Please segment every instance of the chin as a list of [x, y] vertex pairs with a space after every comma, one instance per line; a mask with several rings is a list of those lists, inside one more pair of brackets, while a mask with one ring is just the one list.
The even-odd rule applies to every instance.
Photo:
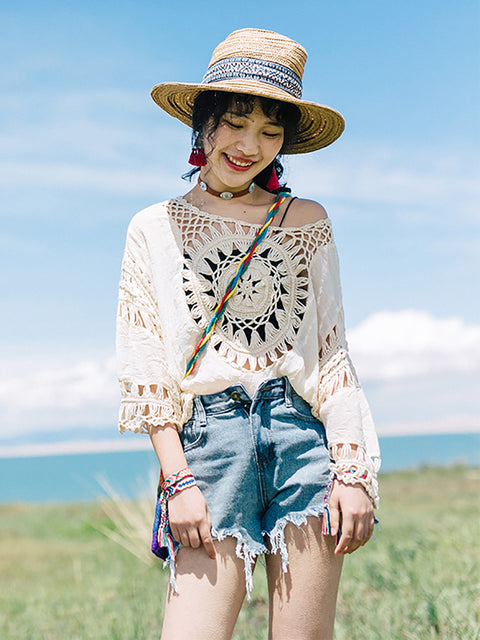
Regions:
[[221, 184], [223, 184], [226, 190], [233, 189], [239, 189], [250, 184], [254, 179], [257, 174], [251, 174], [253, 175], [247, 176], [244, 174], [228, 176], [222, 176], [217, 178]]

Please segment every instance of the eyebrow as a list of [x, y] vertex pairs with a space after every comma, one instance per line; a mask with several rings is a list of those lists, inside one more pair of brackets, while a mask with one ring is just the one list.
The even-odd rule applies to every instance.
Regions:
[[[251, 120], [251, 119], [247, 113], [241, 113], [229, 110], [224, 113], [229, 114], [238, 117], [242, 117]], [[269, 125], [273, 126], [282, 127], [283, 125], [279, 122], [270, 120], [265, 123], [265, 125]]]

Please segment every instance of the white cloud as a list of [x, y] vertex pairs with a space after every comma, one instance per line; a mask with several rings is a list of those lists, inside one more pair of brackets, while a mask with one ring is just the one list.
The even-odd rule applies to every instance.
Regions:
[[[475, 388], [480, 369], [480, 326], [468, 326], [459, 318], [436, 318], [424, 311], [405, 310], [396, 312], [383, 311], [374, 314], [348, 333], [352, 357], [378, 420], [380, 433], [413, 433], [451, 431], [476, 431], [480, 426], [480, 412]], [[0, 442], [5, 446], [13, 437], [16, 447], [23, 436], [27, 445], [29, 433], [44, 434], [62, 432], [70, 439], [81, 432], [83, 439], [86, 428], [93, 438], [105, 437], [105, 429], [111, 428], [114, 439], [119, 399], [114, 357], [82, 357], [77, 353], [66, 360], [64, 356], [43, 358], [40, 354], [27, 359], [15, 358], [11, 363], [3, 362], [6, 373], [0, 377]]]
[[348, 339], [353, 358], [361, 378], [379, 380], [452, 372], [480, 372], [480, 326], [467, 325], [459, 317], [436, 318], [424, 311], [416, 310], [404, 310], [396, 312], [383, 311], [374, 314], [348, 333]]
[[[19, 98], [0, 97], [0, 110], [8, 115], [11, 127], [0, 135], [1, 146], [10, 161], [0, 167], [0, 180], [7, 187], [83, 188], [112, 193], [143, 194], [158, 193], [159, 187], [178, 189], [178, 180], [172, 184], [186, 165], [190, 132], [188, 128], [173, 120], [161, 116], [154, 105], [134, 91], [91, 91], [41, 95], [40, 108], [32, 113]], [[343, 141], [321, 153], [287, 157], [286, 162], [295, 192], [324, 201], [333, 198], [358, 204], [369, 203], [380, 205], [406, 205], [415, 211], [440, 207], [444, 211], [455, 205], [456, 218], [476, 219], [480, 185], [478, 159], [475, 150], [450, 149], [448, 154], [433, 148], [402, 149], [400, 145], [392, 147], [371, 139], [367, 148], [360, 141]], [[154, 158], [159, 159], [155, 166], [151, 166]]]
[[[130, 135], [116, 125], [111, 132], [108, 127], [92, 124], [87, 127], [78, 125], [74, 138], [69, 128], [62, 132], [58, 144], [64, 148], [68, 145], [72, 152], [72, 160], [62, 152], [63, 162], [46, 157], [36, 161], [22, 157], [0, 164], [0, 184], [7, 188], [41, 187], [58, 189], [79, 188], [107, 193], [144, 194], [157, 193], [160, 188], [176, 193], [181, 182], [179, 174], [183, 166], [186, 170], [187, 138], [161, 130], [156, 133], [157, 145], [162, 144], [162, 152], [153, 154], [151, 150], [152, 138], [133, 130]], [[332, 198], [358, 203], [407, 205], [413, 212], [422, 209], [424, 215], [439, 206], [443, 209], [455, 205], [456, 216], [474, 222], [477, 218], [478, 209], [476, 205], [480, 196], [480, 175], [471, 166], [469, 156], [459, 157], [454, 169], [439, 162], [417, 161], [415, 165], [405, 158], [398, 157], [386, 159], [383, 154], [372, 154], [361, 162], [354, 149], [343, 150], [343, 155], [335, 154], [326, 161], [319, 160], [316, 156], [287, 159], [289, 182], [294, 185], [296, 193], [323, 201]], [[14, 139], [3, 142], [18, 149], [23, 143]], [[42, 134], [37, 131], [36, 148], [42, 148]], [[142, 168], [146, 162], [150, 163], [149, 168], [132, 169], [132, 163]], [[155, 155], [160, 161], [156, 167], [151, 164]], [[31, 140], [27, 141], [25, 156], [31, 148]], [[132, 162], [133, 149], [137, 160]]]
[[478, 433], [480, 430], [480, 416], [465, 414], [452, 414], [447, 416], [437, 417], [437, 416], [424, 420], [401, 421], [381, 422], [377, 423], [377, 432], [379, 436], [394, 436], [440, 434], [443, 433], [447, 434], [456, 433]]
[[328, 198], [335, 198], [357, 204], [362, 203], [401, 205], [409, 205], [409, 209], [431, 212], [433, 208], [437, 217], [439, 209], [449, 211], [454, 205], [456, 219], [478, 220], [478, 201], [480, 194], [480, 171], [478, 158], [469, 151], [452, 151], [447, 159], [433, 149], [402, 150], [376, 147], [373, 141], [368, 149], [351, 144], [329, 150], [327, 156], [318, 155], [300, 156], [289, 161], [291, 181], [295, 186], [295, 191], [324, 202]]
[[12, 162], [8, 163], [0, 163], [0, 185], [10, 189], [24, 187], [26, 183], [31, 188], [41, 188], [93, 190], [99, 192], [108, 192], [118, 194], [147, 196], [161, 192], [177, 192], [181, 180], [179, 176], [171, 175], [161, 168], [146, 170], [132, 170], [121, 168], [98, 168], [65, 162], [61, 163], [53, 163]]
[[4, 369], [11, 373], [0, 378], [0, 435], [4, 438], [34, 431], [56, 431], [60, 429], [69, 429], [86, 426], [97, 427], [115, 423], [119, 396], [118, 386], [115, 373], [115, 359], [111, 357], [100, 361], [90, 360], [80, 360], [70, 365], [65, 365], [62, 361], [44, 364], [30, 360]]
[[63, 455], [73, 453], [95, 453], [121, 451], [129, 452], [134, 451], [151, 450], [151, 444], [149, 438], [141, 437], [130, 438], [124, 437], [121, 438], [118, 437], [109, 439], [94, 439], [70, 440], [62, 442], [35, 443], [31, 444], [26, 440], [21, 444], [2, 446], [0, 443], [0, 457], [23, 457], [53, 455]]
[[159, 109], [142, 95], [126, 91], [71, 91], [37, 96], [38, 104], [35, 110], [28, 109], [20, 99], [6, 96], [0, 97], [0, 112], [9, 123], [9, 127], [0, 132], [0, 145], [4, 162], [0, 163], [0, 184], [11, 198], [15, 198], [19, 191], [43, 189], [60, 190], [81, 189], [84, 194], [92, 191], [96, 193], [138, 195], [145, 197], [160, 192], [177, 193], [181, 182], [180, 173], [188, 168], [187, 162], [190, 133], [187, 127], [178, 122], [161, 117]]

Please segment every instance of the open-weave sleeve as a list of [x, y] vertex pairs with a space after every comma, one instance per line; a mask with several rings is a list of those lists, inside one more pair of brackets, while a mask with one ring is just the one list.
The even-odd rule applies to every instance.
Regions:
[[158, 310], [158, 297], [154, 289], [147, 246], [143, 232], [135, 223], [135, 218], [129, 227], [122, 265], [119, 293], [117, 321], [117, 367], [122, 396], [119, 414], [119, 428], [121, 432], [128, 430], [140, 433], [149, 433], [149, 427], [173, 423], [178, 429], [181, 425], [181, 405], [179, 385], [170, 374]]
[[377, 473], [380, 466], [380, 455], [377, 436], [368, 404], [349, 355], [344, 326], [344, 318], [337, 252], [333, 240], [319, 250], [314, 274], [317, 306], [319, 357], [318, 401], [317, 412], [318, 416], [325, 426], [330, 454], [332, 460], [331, 469], [339, 479], [348, 484], [361, 484], [367, 491], [374, 505], [378, 507], [378, 492]]

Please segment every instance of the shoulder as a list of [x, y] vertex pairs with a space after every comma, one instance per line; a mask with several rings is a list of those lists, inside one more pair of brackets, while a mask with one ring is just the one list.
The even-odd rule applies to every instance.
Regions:
[[135, 214], [130, 221], [129, 228], [133, 230], [147, 226], [154, 221], [163, 218], [168, 215], [168, 205], [170, 201], [169, 200], [151, 205]]
[[160, 242], [165, 243], [170, 236], [169, 229], [170, 231], [169, 211], [168, 206], [170, 201], [166, 201], [154, 204], [140, 211], [133, 216], [129, 223], [127, 231], [127, 246], [132, 250], [135, 246], [137, 251], [141, 252], [152, 245], [155, 246]]
[[292, 226], [299, 227], [316, 223], [317, 222], [328, 218], [325, 208], [317, 202], [312, 200], [299, 198], [289, 198], [285, 204], [285, 208], [290, 204], [289, 208], [282, 226]]
[[142, 237], [151, 238], [159, 236], [159, 230], [167, 230], [170, 226], [170, 220], [169, 211], [170, 203], [176, 200], [167, 200], [152, 205], [138, 212], [132, 217], [128, 226], [127, 237]]

